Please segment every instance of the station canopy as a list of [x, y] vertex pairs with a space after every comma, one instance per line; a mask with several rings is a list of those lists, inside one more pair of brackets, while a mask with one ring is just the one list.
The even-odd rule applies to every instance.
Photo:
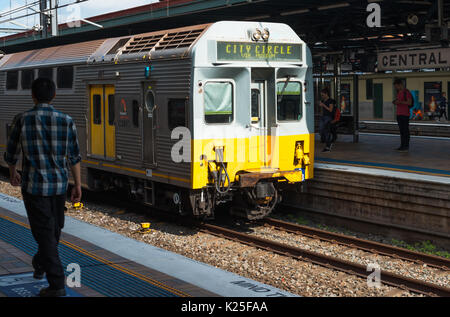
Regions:
[[[88, 18], [88, 20], [104, 26], [101, 28], [84, 22], [78, 27], [70, 27], [66, 24], [59, 25], [59, 36], [42, 39], [39, 33], [32, 31], [10, 35], [0, 39], [0, 49], [7, 54], [22, 51], [112, 37], [126, 36], [160, 30], [209, 23], [224, 20], [240, 20], [288, 23], [310, 47], [314, 55], [327, 54], [338, 51], [353, 57], [357, 53], [363, 59], [377, 52], [408, 47], [420, 48], [448, 46], [448, 41], [443, 41], [440, 33], [442, 29], [438, 27], [438, 18], [439, 0], [381, 0], [377, 1], [287, 0], [217, 0], [213, 1], [199, 0], [166, 0], [147, 5]], [[381, 8], [381, 27], [370, 27], [365, 23], [369, 14], [367, 8], [370, 3], [377, 3]], [[450, 22], [450, 1], [440, 0], [444, 2], [441, 8], [442, 20], [447, 26]]]

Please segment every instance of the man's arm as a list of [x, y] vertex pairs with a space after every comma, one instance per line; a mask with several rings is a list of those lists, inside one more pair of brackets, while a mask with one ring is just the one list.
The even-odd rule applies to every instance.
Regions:
[[405, 104], [409, 106], [413, 105], [413, 101], [412, 96], [411, 94], [406, 94], [406, 100], [401, 100], [395, 99], [393, 103], [398, 106], [400, 104]]
[[331, 104], [327, 107], [325, 104], [324, 107], [330, 112], [334, 111], [333, 110], [334, 105], [335, 107], [334, 103], [329, 103]]
[[68, 137], [69, 139], [68, 158], [71, 166], [71, 170], [74, 181], [74, 186], [71, 193], [71, 202], [80, 202], [82, 194], [81, 187], [81, 170], [80, 166], [81, 158], [76, 128], [75, 123], [71, 120], [69, 127], [69, 133]]
[[330, 112], [332, 112], [334, 105], [334, 103], [330, 103], [330, 105], [328, 106], [325, 104], [321, 102], [320, 101], [320, 106], [321, 106], [326, 109]]
[[16, 186], [20, 186], [21, 182], [21, 177], [17, 170], [16, 166], [21, 150], [20, 144], [21, 130], [22, 125], [21, 122], [21, 114], [18, 114], [13, 120], [10, 137], [9, 137], [7, 145], [7, 149], [4, 155], [4, 161], [8, 164], [9, 168], [10, 176], [10, 181], [11, 185]]

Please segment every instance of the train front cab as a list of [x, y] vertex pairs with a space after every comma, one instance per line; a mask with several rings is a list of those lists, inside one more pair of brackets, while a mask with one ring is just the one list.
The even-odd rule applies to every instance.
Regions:
[[[281, 199], [280, 191], [285, 184], [298, 184], [313, 177], [314, 138], [313, 129], [313, 100], [311, 58], [308, 48], [288, 26], [282, 24], [238, 22], [225, 22], [213, 24], [196, 46], [193, 56], [194, 69], [192, 85], [193, 93], [192, 178], [193, 193], [190, 198], [195, 214], [209, 213], [219, 203], [233, 200], [233, 211], [252, 219], [259, 219], [269, 214]], [[254, 32], [271, 34], [268, 41], [256, 41], [252, 39]]]

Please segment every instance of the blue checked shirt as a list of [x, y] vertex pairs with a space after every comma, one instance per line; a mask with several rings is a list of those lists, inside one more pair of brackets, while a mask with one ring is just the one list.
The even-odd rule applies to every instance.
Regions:
[[59, 195], [63, 194], [67, 191], [68, 179], [68, 172], [67, 163], [74, 165], [81, 161], [81, 157], [80, 153], [75, 124], [71, 117], [54, 109], [51, 105], [45, 104], [38, 104], [32, 109], [18, 115], [14, 118], [4, 158], [9, 165], [16, 165], [21, 151], [23, 152], [22, 171], [22, 190], [34, 195], [47, 196]]

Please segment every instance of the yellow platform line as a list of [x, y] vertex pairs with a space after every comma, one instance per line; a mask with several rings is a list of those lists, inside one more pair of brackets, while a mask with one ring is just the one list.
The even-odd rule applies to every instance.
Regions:
[[[137, 272], [135, 272], [113, 262], [96, 255], [80, 247], [65, 240], [61, 240], [60, 243], [65, 245], [88, 256], [105, 264], [122, 272], [140, 279], [148, 283], [161, 288], [182, 297], [192, 297], [188, 294], [161, 283]], [[24, 227], [30, 229], [29, 225], [25, 223], [7, 216], [5, 215], [0, 215], [0, 217], [4, 219]]]

